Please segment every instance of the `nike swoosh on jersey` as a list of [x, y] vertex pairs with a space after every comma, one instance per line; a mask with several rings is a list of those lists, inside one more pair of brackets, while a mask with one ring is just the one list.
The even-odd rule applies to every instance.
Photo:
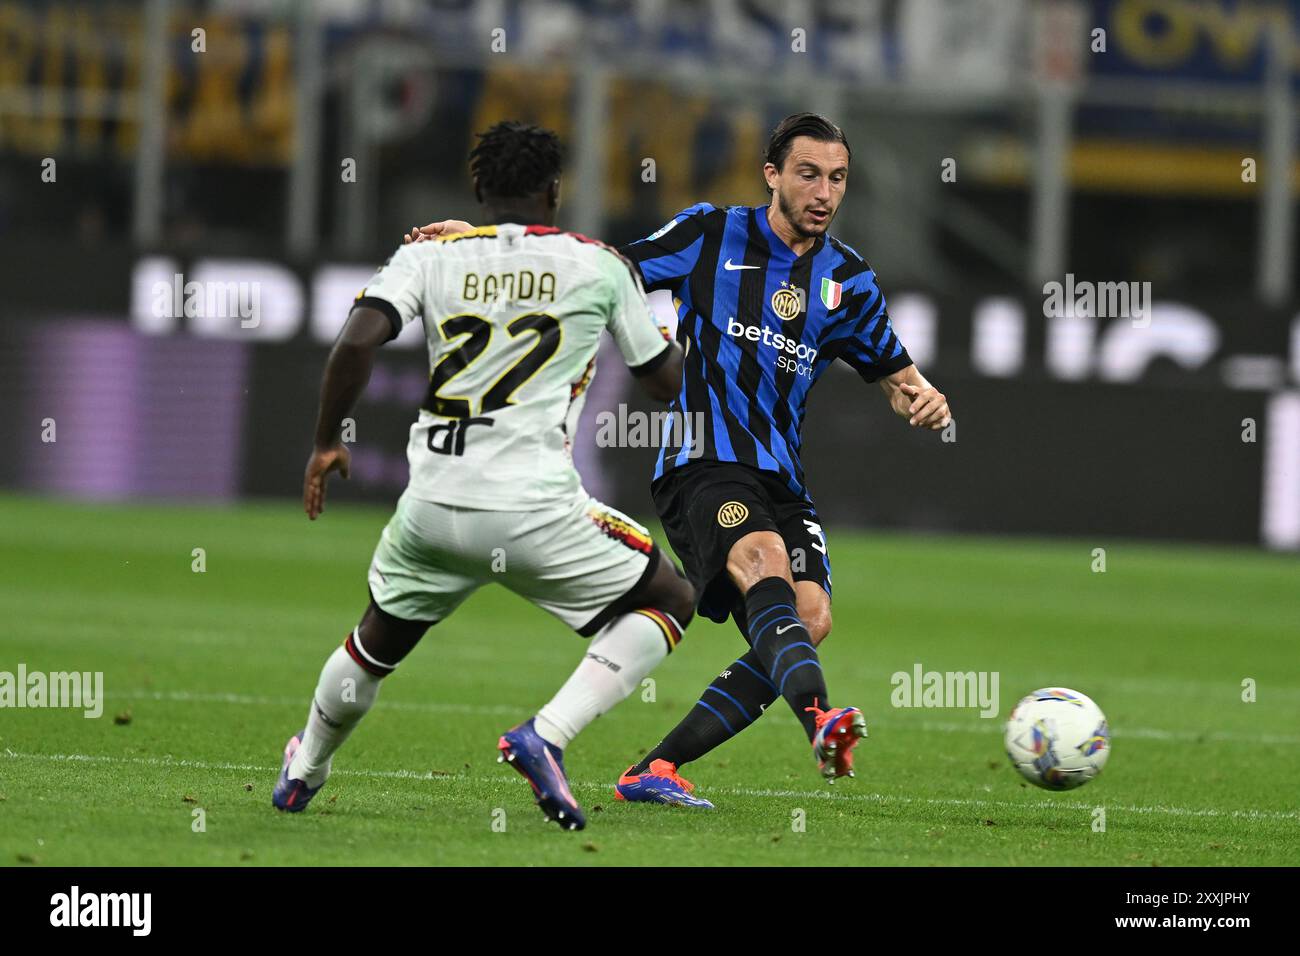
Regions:
[[746, 269], [759, 269], [761, 266], [753, 265], [735, 265], [729, 258], [724, 264], [724, 269], [727, 271], [734, 271]]

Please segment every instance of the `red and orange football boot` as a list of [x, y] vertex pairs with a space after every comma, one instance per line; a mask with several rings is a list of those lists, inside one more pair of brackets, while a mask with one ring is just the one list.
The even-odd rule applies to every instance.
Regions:
[[812, 743], [813, 751], [819, 770], [828, 783], [834, 783], [836, 778], [845, 776], [854, 777], [852, 752], [859, 740], [867, 736], [867, 727], [864, 715], [857, 707], [834, 708], [824, 711], [814, 706], [805, 709], [814, 713], [816, 730]]

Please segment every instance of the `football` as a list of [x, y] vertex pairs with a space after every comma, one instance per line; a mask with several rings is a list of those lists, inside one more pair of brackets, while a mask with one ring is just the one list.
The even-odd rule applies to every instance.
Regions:
[[1097, 776], [1106, 764], [1110, 750], [1109, 730], [1105, 716], [1093, 700], [1080, 692], [1065, 688], [1045, 688], [1037, 690], [1021, 699], [1012, 710], [1005, 729], [1005, 747], [1011, 762], [1023, 777], [1037, 786], [1051, 790], [1068, 790], [1080, 787]]

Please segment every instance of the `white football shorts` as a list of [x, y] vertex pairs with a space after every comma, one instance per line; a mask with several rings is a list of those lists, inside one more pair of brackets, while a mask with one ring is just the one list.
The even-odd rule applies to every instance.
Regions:
[[521, 512], [473, 509], [420, 499], [405, 491], [375, 550], [368, 576], [371, 597], [382, 610], [402, 620], [439, 622], [481, 586], [498, 583], [559, 618], [585, 637], [595, 633], [614, 615], [610, 606], [652, 575], [661, 556], [646, 528], [583, 492], [561, 505]]

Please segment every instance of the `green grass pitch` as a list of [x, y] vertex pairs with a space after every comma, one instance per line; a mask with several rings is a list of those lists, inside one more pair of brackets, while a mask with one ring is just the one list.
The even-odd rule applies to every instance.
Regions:
[[[494, 761], [497, 735], [539, 707], [571, 672], [585, 645], [559, 623], [499, 588], [485, 589], [430, 634], [383, 688], [377, 706], [335, 759], [334, 776], [305, 814], [281, 815], [268, 806], [283, 742], [302, 725], [319, 667], [365, 607], [365, 567], [387, 511], [337, 504], [314, 526], [290, 502], [222, 508], [89, 506], [0, 497], [0, 671], [103, 671], [107, 704], [100, 720], [67, 710], [0, 710], [0, 862], [9, 865], [183, 864], [840, 865], [1212, 865], [1300, 863], [1300, 561], [1246, 550], [1169, 548], [1118, 541], [1026, 541], [829, 532], [835, 575], [835, 629], [822, 651], [833, 700], [862, 707], [871, 725], [854, 780], [823, 786], [793, 716], [780, 704], [747, 732], [685, 770], [716, 812], [615, 803], [611, 785], [623, 768], [673, 726], [712, 677], [744, 648], [735, 629], [698, 621], [658, 672], [653, 702], [632, 697], [575, 740], [566, 759], [590, 826], [578, 834], [544, 823], [522, 778]], [[1021, 694], [1054, 683], [1092, 694], [1111, 719], [1114, 752], [1104, 774], [1081, 790], [1053, 794], [1024, 785], [1002, 752], [1002, 720]], [[920, 663], [928, 670], [999, 672], [1001, 707], [998, 719], [981, 719], [975, 710], [893, 708], [890, 676]], [[1092, 572], [1094, 547], [1106, 547], [1107, 572]], [[1242, 702], [1244, 679], [1256, 681], [1257, 701]], [[206, 572], [192, 571], [194, 548], [205, 550]], [[1105, 808], [1105, 832], [1094, 831], [1097, 807]]]

